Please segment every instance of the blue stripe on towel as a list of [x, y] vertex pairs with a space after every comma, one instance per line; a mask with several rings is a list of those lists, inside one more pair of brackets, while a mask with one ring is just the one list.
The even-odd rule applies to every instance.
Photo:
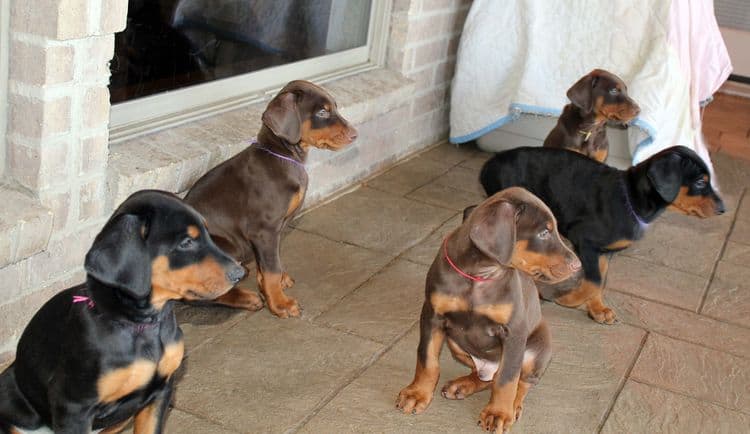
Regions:
[[[519, 118], [522, 113], [525, 114], [558, 117], [563, 110], [539, 106], [513, 103], [509, 107], [509, 114], [492, 123], [487, 126], [472, 133], [457, 137], [450, 137], [449, 141], [454, 144], [461, 144], [478, 138]], [[654, 142], [654, 138], [656, 134], [656, 129], [650, 124], [640, 118], [636, 118], [630, 124], [640, 129], [646, 133], [647, 137], [636, 145], [636, 148], [633, 154], [633, 161], [637, 161], [637, 155]]]

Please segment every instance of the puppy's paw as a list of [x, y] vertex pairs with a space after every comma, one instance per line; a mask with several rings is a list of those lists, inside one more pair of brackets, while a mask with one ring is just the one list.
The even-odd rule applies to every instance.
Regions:
[[285, 271], [282, 275], [282, 280], [281, 282], [284, 289], [288, 289], [290, 288], [295, 284], [295, 280], [289, 276]]
[[289, 297], [285, 297], [284, 299], [278, 301], [273, 304], [269, 303], [269, 310], [275, 315], [280, 318], [299, 317], [301, 313], [301, 309], [297, 301], [293, 298]]
[[589, 314], [592, 319], [598, 323], [610, 325], [614, 324], [618, 322], [615, 311], [608, 307], [604, 307], [601, 309], [594, 310], [589, 308]]
[[433, 391], [429, 391], [412, 384], [401, 390], [396, 401], [396, 407], [406, 414], [419, 414], [425, 411], [432, 401], [433, 395]]
[[441, 391], [442, 396], [447, 399], [457, 400], [461, 400], [486, 387], [475, 375], [467, 375], [469, 376], [460, 377], [450, 381], [444, 385]]
[[484, 431], [499, 433], [505, 433], [509, 431], [515, 419], [514, 415], [509, 414], [509, 413], [488, 405], [482, 410], [478, 424]]

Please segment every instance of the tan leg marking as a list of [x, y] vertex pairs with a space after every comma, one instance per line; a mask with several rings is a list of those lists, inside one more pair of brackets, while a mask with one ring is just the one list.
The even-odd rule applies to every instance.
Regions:
[[258, 275], [259, 285], [267, 303], [269, 310], [275, 315], [281, 318], [296, 317], [300, 316], [300, 309], [297, 301], [293, 298], [287, 296], [284, 292], [284, 281], [283, 274], [277, 273], [263, 272], [259, 270]]
[[[490, 401], [484, 408], [480, 414], [480, 424], [485, 430], [490, 431], [502, 432], [506, 431], [511, 427], [515, 420], [515, 413], [514, 404], [520, 376], [516, 376], [514, 379], [504, 384], [498, 385], [493, 381], [492, 386], [492, 392]], [[500, 375], [500, 369], [496, 375]]]
[[291, 216], [301, 205], [304, 199], [305, 192], [305, 188], [301, 188], [297, 193], [296, 192], [290, 201], [285, 217], [287, 218]]
[[184, 344], [183, 340], [178, 342], [175, 342], [168, 345], [164, 348], [164, 353], [157, 366], [157, 371], [161, 377], [169, 377], [178, 369], [181, 364], [184, 354]]
[[234, 287], [228, 292], [215, 300], [215, 303], [237, 308], [245, 309], [251, 311], [257, 311], [263, 307], [263, 301], [259, 295], [255, 292], [246, 288]]
[[426, 364], [423, 366], [418, 357], [416, 367], [414, 379], [407, 387], [401, 390], [397, 399], [397, 407], [405, 413], [420, 414], [428, 407], [432, 400], [435, 388], [439, 379], [439, 358], [440, 352], [445, 336], [443, 330], [433, 330], [427, 350]]
[[111, 403], [129, 394], [146, 386], [152, 379], [156, 372], [157, 366], [153, 361], [142, 359], [138, 359], [129, 366], [112, 370], [99, 377], [97, 384], [97, 389], [100, 403]]
[[607, 250], [621, 250], [626, 248], [630, 246], [633, 242], [632, 240], [624, 239], [620, 239], [610, 244], [605, 247]]
[[160, 401], [156, 401], [146, 406], [137, 413], [134, 420], [134, 434], [152, 434], [156, 432], [158, 421], [157, 412], [158, 414]]
[[523, 404], [526, 396], [532, 385], [524, 381], [519, 381], [514, 402], [514, 421], [518, 421], [521, 417], [523, 412]]

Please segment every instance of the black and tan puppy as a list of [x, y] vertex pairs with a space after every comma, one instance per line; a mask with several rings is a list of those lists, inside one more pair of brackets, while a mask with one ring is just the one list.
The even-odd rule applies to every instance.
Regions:
[[525, 396], [531, 387], [538, 382], [550, 359], [550, 335], [541, 313], [537, 289], [532, 278], [552, 282], [563, 281], [582, 266], [575, 254], [563, 244], [557, 231], [555, 218], [545, 204], [529, 192], [520, 188], [509, 188], [490, 197], [467, 215], [463, 224], [447, 237], [427, 275], [424, 303], [420, 320], [420, 340], [417, 352], [416, 372], [412, 383], [400, 392], [396, 406], [406, 413], [422, 413], [431, 402], [439, 376], [439, 357], [443, 343], [447, 343], [455, 359], [471, 368], [471, 374], [449, 381], [442, 389], [443, 397], [450, 399], [462, 399], [478, 391], [491, 388], [491, 399], [480, 415], [480, 423], [485, 430], [505, 431], [520, 417]]
[[619, 77], [605, 70], [595, 69], [575, 83], [567, 92], [567, 96], [570, 100], [571, 104], [566, 105], [556, 125], [543, 142], [543, 147], [563, 148], [575, 151], [601, 162], [605, 161], [608, 155], [609, 145], [606, 133], [606, 125], [608, 121], [624, 125], [640, 114], [640, 108], [627, 94], [627, 86]]
[[244, 269], [213, 243], [199, 214], [174, 195], [156, 191], [141, 191], [130, 196], [115, 212], [97, 236], [85, 259], [86, 283], [60, 292], [47, 302], [34, 316], [22, 334], [14, 363], [0, 375], [0, 432], [49, 427], [56, 433], [88, 433], [101, 428], [116, 433], [135, 415], [135, 434], [161, 433], [172, 391], [173, 374], [181, 363], [184, 351], [182, 332], [177, 324], [171, 299], [206, 300], [222, 295], [244, 276]]
[[724, 204], [712, 187], [708, 167], [696, 153], [686, 147], [676, 146], [659, 152], [641, 163], [626, 170], [619, 170], [572, 152], [556, 149], [534, 148], [519, 148], [497, 154], [483, 166], [479, 179], [488, 195], [512, 186], [525, 188], [540, 197], [550, 208], [556, 217], [560, 233], [571, 242], [583, 265], [583, 278], [571, 288], [568, 281], [560, 287], [547, 286], [541, 295], [562, 305], [573, 307], [586, 304], [590, 315], [597, 322], [611, 324], [615, 321], [615, 313], [603, 303], [602, 284], [606, 273], [609, 253], [625, 249], [634, 241], [641, 238], [649, 224], [668, 208], [685, 214], [704, 218], [725, 212]]
[[[257, 283], [270, 311], [281, 318], [299, 316], [300, 310], [297, 301], [283, 293], [294, 282], [284, 271], [280, 257], [280, 238], [282, 230], [302, 205], [308, 185], [308, 178], [304, 163], [311, 147], [336, 151], [350, 144], [356, 137], [356, 131], [337, 111], [336, 101], [323, 89], [307, 81], [293, 81], [286, 85], [269, 104], [262, 116], [263, 125], [258, 135], [256, 143], [210, 171], [195, 183], [184, 199], [205, 216], [209, 230], [217, 245], [245, 265], [254, 258], [257, 266]], [[264, 304], [256, 292], [237, 286], [225, 295], [217, 299], [217, 303], [250, 310], [259, 310]]]

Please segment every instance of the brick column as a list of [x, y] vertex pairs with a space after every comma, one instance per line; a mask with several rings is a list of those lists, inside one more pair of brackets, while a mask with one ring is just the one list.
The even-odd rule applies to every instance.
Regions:
[[399, 71], [416, 82], [416, 93], [411, 105], [411, 119], [409, 130], [414, 132], [409, 145], [434, 143], [447, 138], [449, 126], [449, 89], [453, 74], [458, 43], [465, 19], [471, 4], [471, 0], [394, 0], [393, 12], [387, 58], [387, 64], [389, 68]]
[[8, 156], [8, 174], [13, 180], [32, 193], [54, 213], [53, 240], [77, 231], [83, 226], [104, 216], [105, 176], [108, 153], [109, 92], [109, 63], [114, 51], [114, 33], [123, 29], [126, 21], [127, 0], [11, 0], [10, 34], [9, 99], [7, 136]]

